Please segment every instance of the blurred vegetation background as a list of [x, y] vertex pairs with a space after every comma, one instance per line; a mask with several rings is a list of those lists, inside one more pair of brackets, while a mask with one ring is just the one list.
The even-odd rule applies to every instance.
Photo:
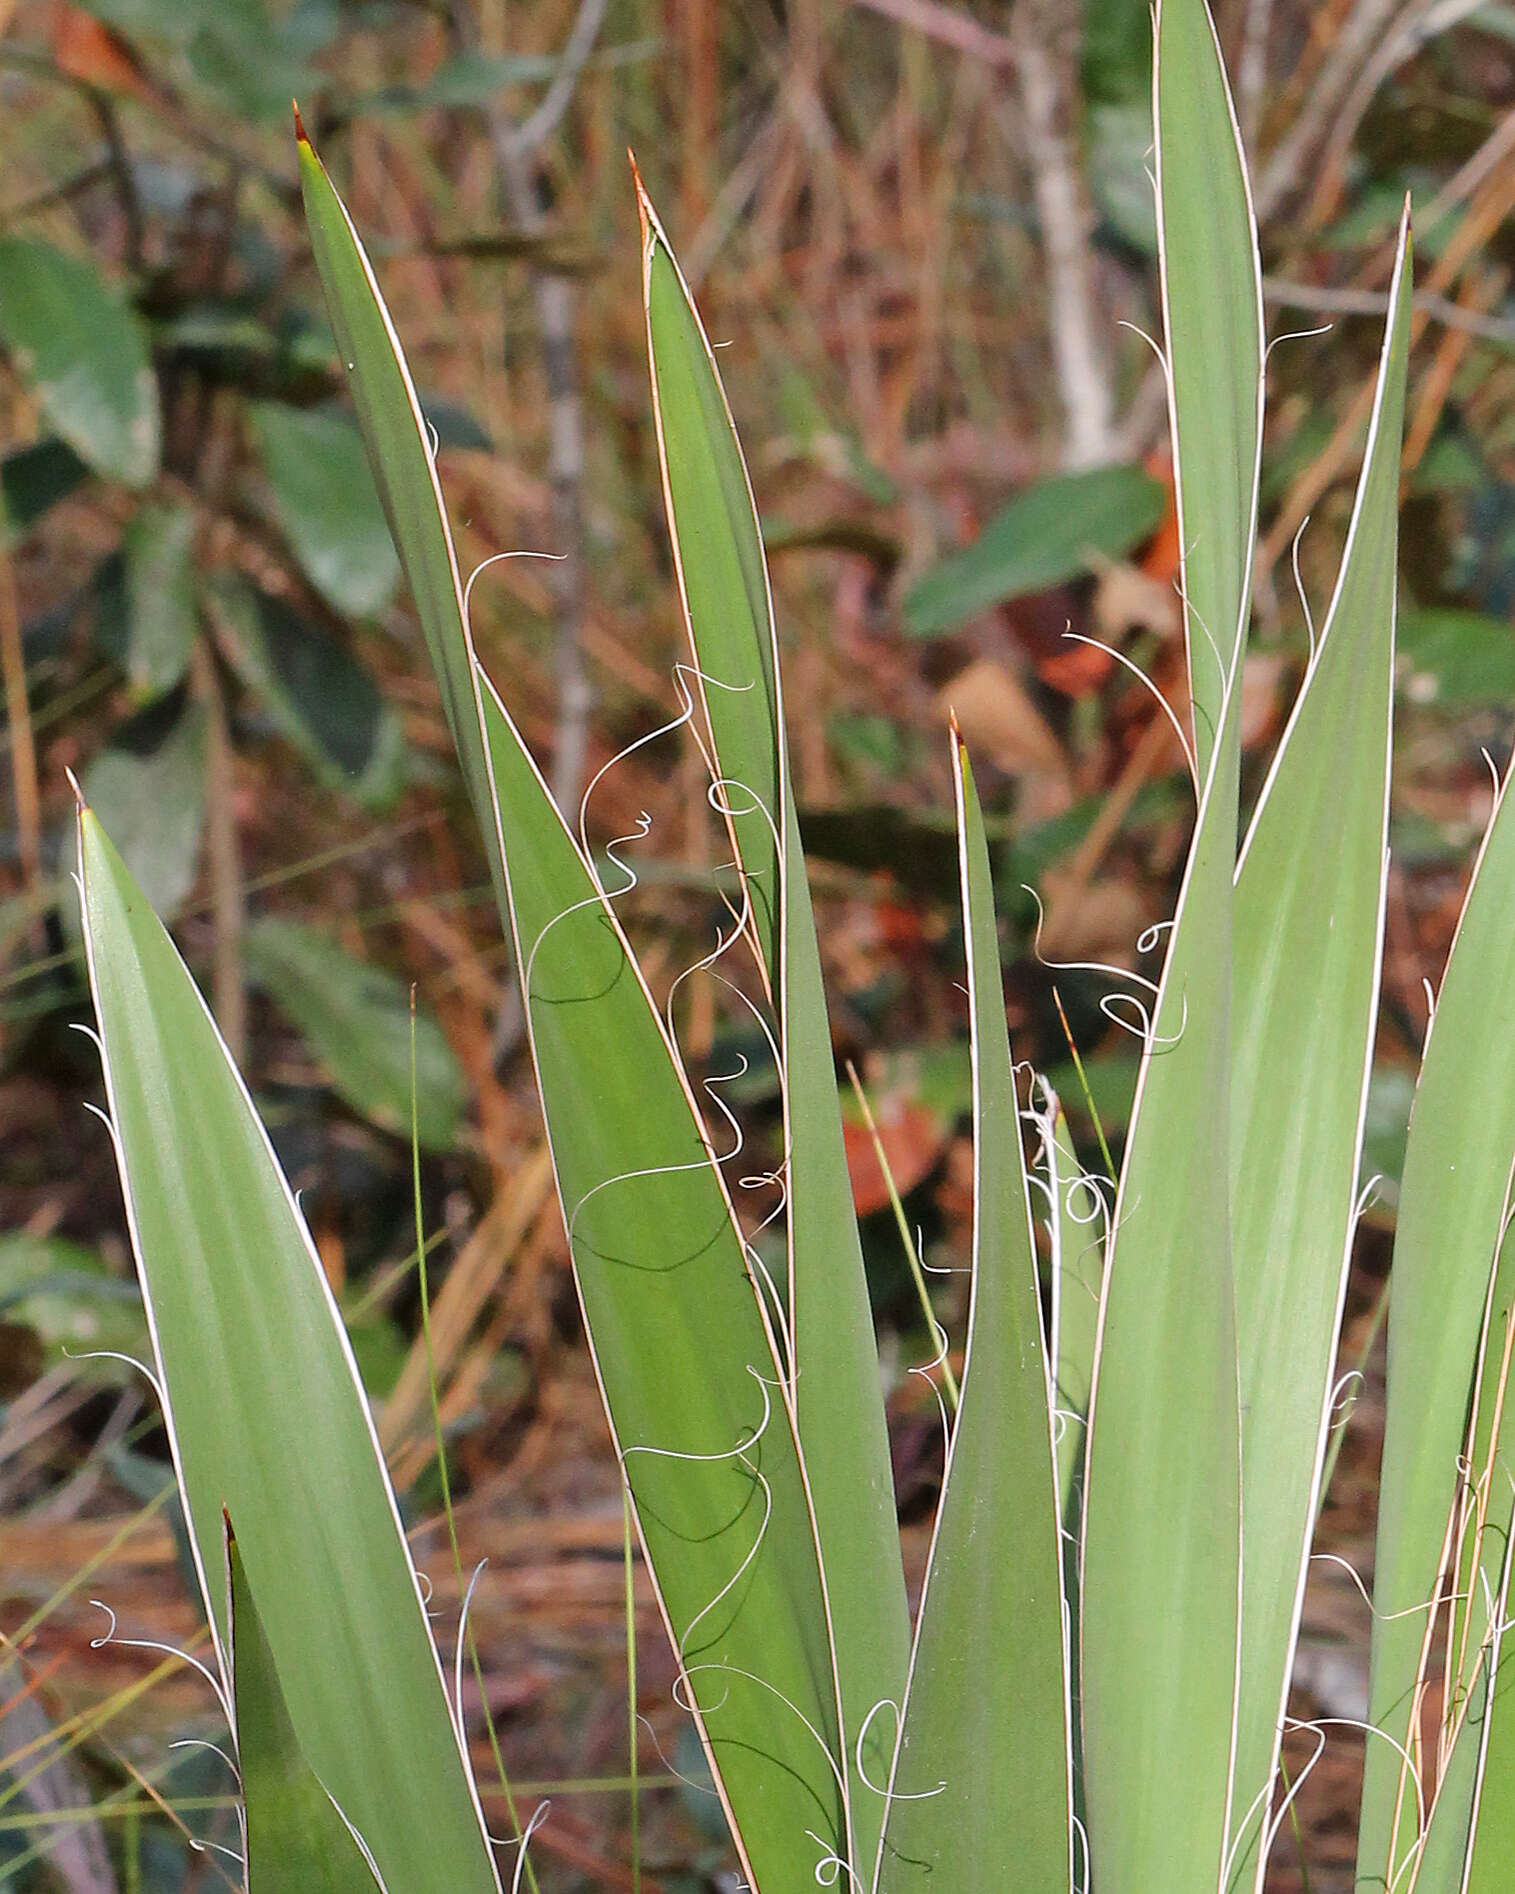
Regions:
[[[1170, 908], [1193, 800], [1161, 696], [1179, 699], [1182, 672], [1150, 195], [1150, 25], [1145, 0], [728, 0], [0, 0], [0, 657], [0, 1890], [192, 1889], [227, 1882], [228, 1862], [187, 1839], [234, 1840], [226, 1765], [177, 1739], [217, 1737], [216, 1705], [192, 1670], [126, 1638], [198, 1645], [153, 1390], [121, 1357], [147, 1353], [101, 1101], [71, 887], [73, 770], [196, 968], [271, 1126], [345, 1310], [438, 1610], [455, 1611], [433, 1465], [410, 1179], [410, 987], [419, 991], [417, 1099], [437, 1375], [473, 1599], [489, 1702], [471, 1701], [483, 1781], [492, 1782], [487, 1707], [519, 1795], [557, 1786], [535, 1848], [544, 1888], [630, 1888], [621, 1502], [575, 1312], [510, 970], [437, 698], [354, 428], [298, 211], [290, 98], [349, 197], [414, 363], [466, 564], [480, 569], [471, 604], [480, 650], [570, 812], [600, 848], [643, 829], [625, 909], [666, 982], [709, 950], [722, 915], [724, 842], [692, 744], [653, 734], [677, 713], [670, 668], [684, 652], [650, 430], [630, 146], [701, 302], [749, 455], [786, 643], [792, 749], [820, 908], [838, 1059], [855, 1063], [926, 1261], [951, 1271], [965, 1256], [967, 1055], [944, 719], [956, 707], [993, 820], [1015, 1046], [1053, 1075], [1089, 1153], [1120, 1139], [1136, 1058], [1093, 962], [1133, 964]], [[1272, 337], [1257, 640], [1246, 674], [1248, 775], [1259, 783], [1327, 600], [1362, 439], [1399, 203], [1412, 194], [1421, 271], [1405, 469], [1400, 737], [1381, 1033], [1365, 1168], [1378, 1175], [1353, 1280], [1342, 1367], [1364, 1366], [1327, 1515], [1331, 1544], [1367, 1572], [1378, 1417], [1374, 1352], [1412, 1063], [1515, 708], [1515, 5], [1464, 0], [1219, 0], [1216, 9], [1256, 178]], [[733, 1886], [647, 1590], [637, 1572], [643, 1887]], [[919, 1551], [940, 1467], [938, 1411], [912, 1366], [932, 1356], [862, 1112], [848, 1128], [891, 1402], [902, 1518]], [[681, 987], [680, 1037], [692, 1068], [721, 1077], [759, 1168], [774, 1158], [778, 1092], [760, 1039], [714, 981]], [[1311, 1779], [1269, 1885], [1347, 1888], [1358, 1750], [1343, 1732]], [[1365, 1609], [1341, 1572], [1322, 1567], [1300, 1652], [1300, 1703], [1349, 1717], [1365, 1703]], [[961, 1337], [962, 1277], [940, 1275], [940, 1313]]]

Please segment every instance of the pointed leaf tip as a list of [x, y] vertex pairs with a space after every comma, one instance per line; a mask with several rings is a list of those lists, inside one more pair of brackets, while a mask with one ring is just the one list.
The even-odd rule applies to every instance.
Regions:
[[668, 246], [660, 221], [644, 182], [633, 150], [629, 146], [627, 154], [631, 168], [636, 199], [644, 256], [647, 252], [650, 239], [656, 238], [662, 241], [666, 250]]
[[313, 147], [305, 129], [297, 100], [291, 100], [297, 144], [313, 151]]

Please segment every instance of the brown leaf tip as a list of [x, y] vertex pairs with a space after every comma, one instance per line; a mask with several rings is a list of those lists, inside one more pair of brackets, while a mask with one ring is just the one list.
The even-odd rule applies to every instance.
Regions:
[[650, 200], [643, 181], [634, 151], [628, 145], [627, 154], [632, 174], [642, 240], [644, 248], [655, 227], [655, 219]]
[[292, 100], [295, 134], [297, 143], [313, 150], [310, 139], [305, 129], [297, 101]]
[[87, 809], [88, 805], [79, 782], [72, 768], [65, 766], [64, 773], [75, 798], [77, 812], [81, 814]]

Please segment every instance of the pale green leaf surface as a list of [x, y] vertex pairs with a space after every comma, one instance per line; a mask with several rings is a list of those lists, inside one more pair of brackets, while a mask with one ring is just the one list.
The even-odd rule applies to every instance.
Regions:
[[899, 1700], [908, 1650], [908, 1619], [873, 1325], [843, 1140], [819, 955], [786, 750], [777, 646], [757, 516], [737, 437], [703, 328], [654, 213], [643, 196], [645, 288], [653, 388], [671, 536], [722, 792], [754, 912], [767, 982], [776, 1004], [784, 1084], [790, 1272], [788, 1310], [800, 1437], [807, 1461], [831, 1610], [848, 1757], [866, 1724], [870, 1747], [853, 1787], [854, 1838], [860, 1863], [874, 1859], [883, 1810], [863, 1778], [880, 1781], [888, 1760], [887, 1731], [868, 1715], [878, 1702]]
[[134, 514], [122, 537], [129, 616], [129, 641], [126, 656], [127, 681], [138, 701], [150, 701], [171, 689], [185, 676], [197, 631], [195, 556], [196, 513], [186, 502], [147, 503]]
[[766, 567], [745, 465], [702, 327], [650, 205], [644, 199], [644, 285], [651, 375], [668, 517], [685, 616], [700, 675], [694, 682], [702, 697], [716, 745], [723, 800], [738, 848], [767, 976], [777, 990], [780, 964], [782, 823], [780, 811], [787, 773], [779, 739], [781, 704]]
[[1451, 710], [1487, 705], [1504, 709], [1515, 696], [1515, 633], [1507, 619], [1443, 606], [1405, 612], [1401, 641], [1400, 687], [1411, 705], [1430, 705]]
[[952, 1433], [921, 1604], [877, 1885], [882, 1894], [949, 1887], [961, 1894], [999, 1894], [1018, 1886], [1045, 1894], [1071, 1888], [1073, 1848], [1067, 1676], [1061, 1579], [1062, 1545], [1045, 1352], [1017, 1103], [1006, 1024], [990, 864], [978, 799], [967, 757], [954, 742], [974, 1067], [975, 1185], [973, 1281], [961, 1399]]
[[1086, 1449], [1085, 1546], [1081, 1603], [1085, 1778], [1091, 1850], [1102, 1888], [1130, 1894], [1158, 1886], [1198, 1894], [1218, 1886], [1226, 1845], [1238, 1614], [1240, 1482], [1235, 1316], [1228, 1241], [1227, 1122], [1232, 855], [1228, 806], [1236, 784], [1234, 743], [1222, 739], [1232, 758], [1213, 780], [1182, 892], [1154, 1023], [1156, 1051], [1144, 1064], [1115, 1212]]
[[1237, 875], [1233, 985], [1230, 1187], [1243, 1434], [1243, 1577], [1240, 1696], [1233, 1822], [1237, 1883], [1256, 1876], [1256, 1841], [1266, 1816], [1317, 1501], [1358, 1185], [1359, 1153], [1376, 1008], [1385, 870], [1397, 563], [1397, 508], [1410, 302], [1410, 256], [1403, 246], [1394, 282], [1373, 422], [1338, 584], [1316, 653], [1258, 804]]
[[[408, 984], [386, 970], [356, 959], [326, 934], [284, 917], [262, 916], [247, 927], [243, 942], [248, 974], [298, 1027], [323, 1063], [337, 1091], [354, 1109], [386, 1130], [409, 1139], [412, 1119], [411, 1007]], [[418, 1001], [415, 1023], [414, 1103], [417, 1138], [424, 1150], [449, 1150], [467, 1105], [467, 1084], [451, 1046], [432, 1012]]]
[[[1085, 1174], [1056, 1093], [1044, 1076], [1039, 1118], [1043, 1142], [1042, 1171], [1047, 1190], [1051, 1316], [1049, 1346], [1053, 1365], [1052, 1396], [1059, 1515], [1062, 1521], [1063, 1588], [1068, 1618], [1067, 1647], [1070, 1704], [1081, 1705], [1081, 1559], [1088, 1419], [1092, 1394], [1102, 1292], [1109, 1200], [1095, 1176]], [[1081, 1802], [1084, 1774], [1081, 1718], [1075, 1713], [1070, 1722], [1075, 1791]], [[1085, 1813], [1081, 1805], [1074, 1810], [1082, 1822]]]
[[764, 1894], [808, 1884], [822, 1854], [846, 1852], [846, 1821], [840, 1785], [836, 1685], [809, 1507], [777, 1360], [721, 1180], [623, 938], [502, 705], [486, 690], [489, 742], [503, 826], [511, 917], [552, 1153], [586, 1325], [665, 1617], [704, 1720], [711, 1754], [756, 1885]]
[[[1164, 0], [1158, 11], [1155, 86], [1164, 301], [1173, 394], [1201, 802], [1140, 1077], [1113, 1221], [1086, 1453], [1085, 1549], [1081, 1603], [1085, 1787], [1094, 1870], [1104, 1894], [1210, 1894], [1220, 1883], [1226, 1856], [1237, 1655], [1240, 1544], [1240, 1430], [1234, 1294], [1230, 1261], [1228, 1151], [1232, 897], [1239, 756], [1239, 676], [1255, 515], [1261, 364], [1257, 261], [1244, 175], [1218, 47], [1202, 0]], [[1219, 653], [1195, 649], [1202, 617]]]
[[229, 1526], [226, 1534], [238, 1768], [245, 1807], [248, 1894], [375, 1894], [377, 1883], [353, 1835], [304, 1756], [289, 1717], [272, 1652], [255, 1606], [237, 1540]]
[[1476, 1825], [1466, 1886], [1454, 1894], [1504, 1894], [1515, 1882], [1515, 1654], [1505, 1633], [1493, 1694], [1493, 1718], [1482, 1760], [1482, 1774], [1476, 1806]]
[[160, 437], [158, 390], [142, 322], [90, 263], [29, 237], [0, 238], [0, 336], [19, 375], [35, 395], [53, 430], [96, 472], [136, 489], [149, 485], [158, 468]]
[[298, 409], [280, 402], [257, 402], [248, 408], [252, 433], [272, 489], [278, 522], [308, 578], [336, 612], [360, 617], [373, 616], [390, 602], [400, 579], [399, 563], [359, 432], [343, 414], [324, 409]]
[[[1389, 1313], [1387, 1399], [1375, 1569], [1369, 1717], [1392, 1737], [1406, 1740], [1428, 1604], [1435, 1590], [1454, 1495], [1485, 1308], [1506, 1212], [1515, 1135], [1515, 961], [1515, 808], [1507, 776], [1480, 853], [1437, 999], [1411, 1118], [1400, 1196]], [[1414, 1841], [1413, 1827], [1392, 1833], [1402, 1763], [1391, 1742], [1369, 1740], [1357, 1863], [1359, 1885], [1373, 1884]]]
[[248, 1097], [181, 959], [91, 812], [80, 819], [80, 861], [89, 963], [133, 1243], [148, 1307], [157, 1369], [204, 1595], [223, 1655], [229, 1638], [223, 1568], [223, 1507], [238, 1521], [247, 1568], [301, 1750], [371, 1849], [386, 1885], [416, 1894], [484, 1894], [497, 1884], [414, 1575], [357, 1376], [320, 1263]]
[[1200, 779], [1204, 780], [1220, 720], [1222, 703], [1243, 642], [1249, 597], [1261, 437], [1262, 337], [1261, 282], [1250, 196], [1224, 72], [1205, 0], [1159, 0], [1154, 74], [1160, 252], [1175, 449], [1175, 481], [1182, 546], [1194, 736]]

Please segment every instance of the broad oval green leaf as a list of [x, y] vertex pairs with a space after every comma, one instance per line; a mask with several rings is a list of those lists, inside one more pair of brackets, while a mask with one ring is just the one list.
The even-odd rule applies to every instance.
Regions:
[[374, 616], [391, 601], [400, 580], [399, 562], [358, 430], [345, 415], [326, 409], [301, 409], [279, 402], [259, 402], [249, 408], [250, 425], [273, 492], [278, 521], [307, 577], [336, 612], [357, 617]]
[[126, 666], [128, 682], [135, 698], [145, 704], [178, 685], [189, 665], [198, 623], [195, 559], [196, 514], [192, 506], [170, 501], [142, 505], [129, 521], [123, 539], [129, 620]]
[[1166, 499], [1163, 484], [1135, 466], [1117, 466], [1055, 476], [1039, 481], [989, 520], [971, 546], [947, 558], [920, 578], [905, 597], [904, 624], [910, 635], [923, 638], [947, 634], [976, 615], [1011, 599], [1040, 591], [1095, 569], [1100, 562], [1123, 558], [1153, 533], [1162, 518]]
[[391, 808], [406, 782], [408, 759], [402, 724], [367, 668], [320, 624], [236, 575], [221, 575], [207, 588], [206, 603], [221, 649], [245, 685], [255, 694], [279, 730], [324, 784], [373, 809]]
[[[293, 920], [264, 915], [247, 927], [242, 944], [249, 974], [299, 1028], [325, 1066], [337, 1091], [355, 1110], [391, 1133], [410, 1138], [412, 1097], [411, 1010], [407, 984], [385, 970], [356, 959], [329, 936]], [[450, 1149], [467, 1104], [467, 1085], [454, 1053], [434, 1015], [419, 1005], [415, 1019], [415, 1125], [423, 1149], [441, 1151]]]
[[128, 1354], [140, 1360], [147, 1348], [147, 1335], [137, 1283], [112, 1273], [96, 1253], [64, 1238], [14, 1231], [0, 1236], [0, 1324], [31, 1330], [49, 1366], [97, 1354], [88, 1371], [108, 1380], [119, 1380], [131, 1370], [107, 1355]]
[[90, 263], [32, 238], [0, 238], [0, 336], [19, 375], [32, 390], [52, 429], [96, 472], [136, 489], [149, 485], [158, 468], [160, 431], [158, 391], [142, 322]]
[[8, 546], [17, 542], [57, 504], [78, 489], [90, 475], [88, 466], [65, 441], [51, 435], [27, 447], [17, 449], [0, 459], [0, 543]]
[[1424, 608], [1404, 613], [1401, 641], [1400, 688], [1407, 703], [1453, 709], [1479, 705], [1506, 707], [1515, 695], [1515, 635], [1507, 619], [1454, 608]]

